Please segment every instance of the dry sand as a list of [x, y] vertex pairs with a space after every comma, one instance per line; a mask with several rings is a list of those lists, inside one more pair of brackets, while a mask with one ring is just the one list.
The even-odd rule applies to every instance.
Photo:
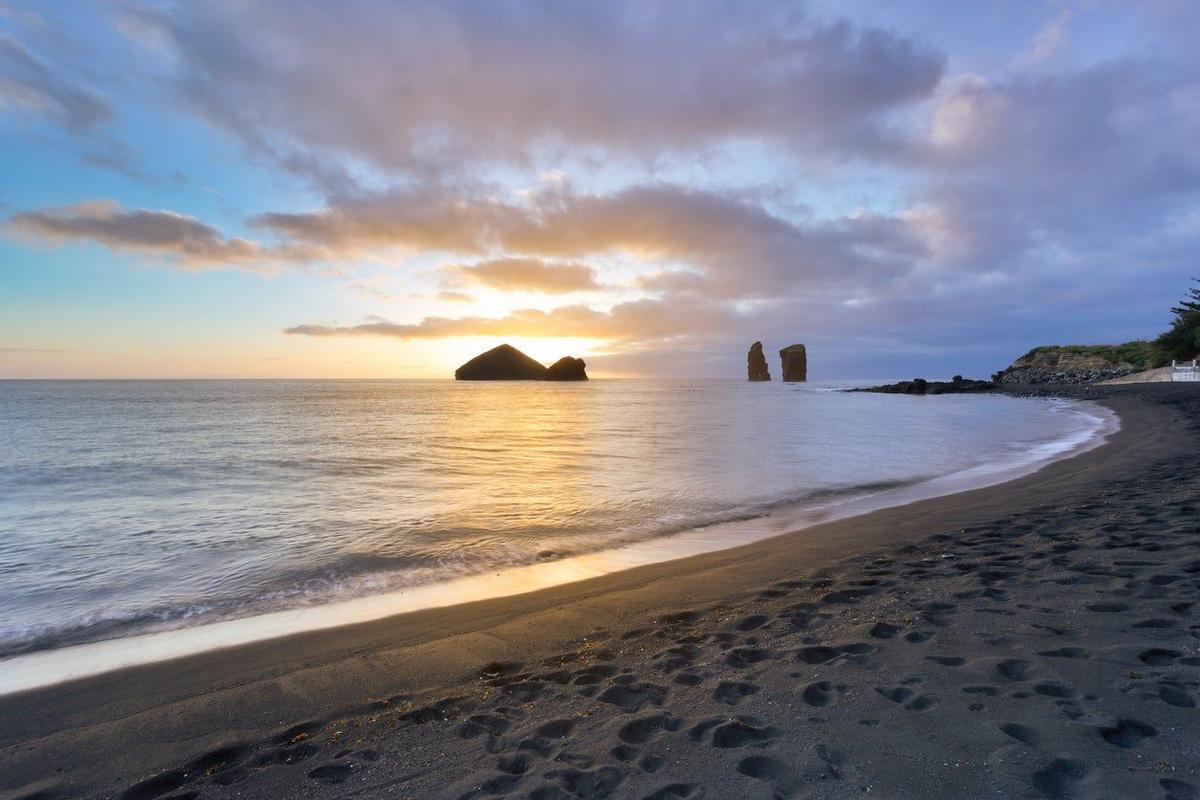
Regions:
[[1101, 382], [1101, 385], [1117, 385], [1147, 383], [1172, 382], [1173, 371], [1172, 367], [1162, 367], [1143, 371]]
[[128, 670], [0, 699], [0, 797], [223, 798], [227, 797], [552, 798], [993, 797], [1200, 798], [1200, 482], [1200, 385], [1148, 384], [1068, 390], [1104, 402], [1120, 414], [1124, 427], [1108, 445], [1012, 482], [834, 522], [739, 548], [646, 567], [526, 595], [421, 612]]

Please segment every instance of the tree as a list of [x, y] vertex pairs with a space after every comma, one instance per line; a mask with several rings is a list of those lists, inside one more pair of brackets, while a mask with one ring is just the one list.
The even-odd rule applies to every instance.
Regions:
[[[1180, 360], [1189, 360], [1197, 357], [1200, 352], [1200, 288], [1192, 288], [1184, 299], [1170, 311], [1175, 315], [1171, 328], [1156, 339], [1156, 344], [1168, 358]], [[1200, 278], [1192, 280], [1200, 285]]]

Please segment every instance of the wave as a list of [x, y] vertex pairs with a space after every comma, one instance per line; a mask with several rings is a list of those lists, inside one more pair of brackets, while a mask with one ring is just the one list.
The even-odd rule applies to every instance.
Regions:
[[[800, 503], [778, 500], [742, 510], [728, 509], [732, 520], [672, 534], [651, 536], [590, 555], [571, 556], [554, 554], [539, 557], [563, 566], [533, 564], [459, 578], [446, 577], [405, 591], [376, 593], [346, 600], [318, 603], [306, 610], [256, 611], [253, 601], [220, 620], [208, 606], [178, 608], [174, 629], [159, 627], [155, 633], [144, 626], [162, 623], [155, 611], [123, 619], [118, 615], [92, 626], [66, 627], [25, 642], [20, 652], [0, 661], [0, 695], [126, 667], [291, 634], [383, 618], [389, 615], [490, 597], [507, 596], [655, 562], [716, 550], [802, 528], [820, 521], [850, 516], [945, 494], [996, 484], [1031, 472], [1059, 458], [1099, 446], [1120, 424], [1115, 415], [1091, 404], [1073, 403], [1060, 407], [1081, 422], [1080, 427], [977, 464], [928, 479], [874, 482], [812, 492]], [[87, 641], [106, 625], [113, 636]], [[130, 644], [119, 637], [137, 636]]]
[[0, 626], [0, 659], [49, 649], [242, 618], [284, 610], [314, 606], [437, 583], [478, 574], [585, 555], [716, 526], [765, 518], [784, 509], [792, 511], [816, 508], [920, 483], [929, 475], [903, 480], [876, 481], [816, 490], [807, 493], [734, 506], [699, 516], [676, 512], [662, 515], [603, 539], [581, 536], [556, 542], [552, 549], [512, 550], [504, 558], [475, 558], [467, 551], [461, 559], [433, 562], [411, 555], [341, 554], [324, 564], [284, 570], [273, 576], [270, 589], [252, 594], [210, 598], [179, 605], [162, 604], [130, 610], [108, 609], [85, 613], [52, 625]]

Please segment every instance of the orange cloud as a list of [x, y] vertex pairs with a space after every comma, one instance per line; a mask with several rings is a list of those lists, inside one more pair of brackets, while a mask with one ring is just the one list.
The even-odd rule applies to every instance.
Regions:
[[451, 265], [445, 268], [448, 274], [461, 276], [489, 287], [506, 291], [526, 290], [551, 294], [559, 294], [600, 289], [595, 270], [587, 265], [574, 262], [549, 262], [534, 258], [517, 258], [513, 257], [488, 260], [470, 264]]
[[382, 336], [400, 339], [430, 339], [466, 336], [507, 336], [599, 339], [616, 342], [659, 341], [682, 336], [712, 333], [728, 329], [738, 315], [727, 309], [710, 305], [688, 305], [648, 299], [618, 304], [607, 311], [598, 311], [583, 305], [563, 306], [549, 311], [521, 309], [499, 318], [471, 316], [455, 318], [429, 317], [412, 324], [376, 321], [350, 326], [300, 325], [285, 329], [285, 334], [321, 337], [342, 336]]

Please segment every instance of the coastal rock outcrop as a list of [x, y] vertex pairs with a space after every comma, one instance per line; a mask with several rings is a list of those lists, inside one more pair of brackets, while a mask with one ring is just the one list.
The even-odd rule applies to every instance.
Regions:
[[989, 381], [965, 379], [960, 375], [956, 375], [951, 381], [931, 381], [921, 378], [915, 378], [910, 381], [901, 381], [897, 383], [878, 386], [850, 389], [851, 392], [896, 393], [897, 394], [926, 395], [969, 393], [988, 391], [996, 388], [996, 384]]
[[763, 350], [763, 344], [759, 341], [755, 341], [748, 352], [748, 381], [770, 381], [771, 379], [767, 362]]
[[585, 369], [586, 365], [583, 359], [565, 356], [557, 361], [547, 369], [543, 379], [550, 381], [573, 381], [588, 380]]
[[1125, 345], [1109, 346], [1102, 345], [1088, 346], [1081, 345], [1045, 346], [1035, 348], [1016, 360], [1007, 368], [995, 374], [992, 379], [1001, 384], [1085, 384], [1122, 377], [1156, 365], [1145, 351], [1147, 343], [1133, 342]]
[[587, 380], [585, 369], [586, 364], [582, 359], [565, 356], [549, 368], [508, 344], [502, 344], [471, 359], [455, 370], [455, 379], [466, 381], [489, 380], [544, 380], [567, 381]]
[[805, 344], [794, 344], [779, 350], [782, 363], [782, 381], [807, 381], [807, 357]]

